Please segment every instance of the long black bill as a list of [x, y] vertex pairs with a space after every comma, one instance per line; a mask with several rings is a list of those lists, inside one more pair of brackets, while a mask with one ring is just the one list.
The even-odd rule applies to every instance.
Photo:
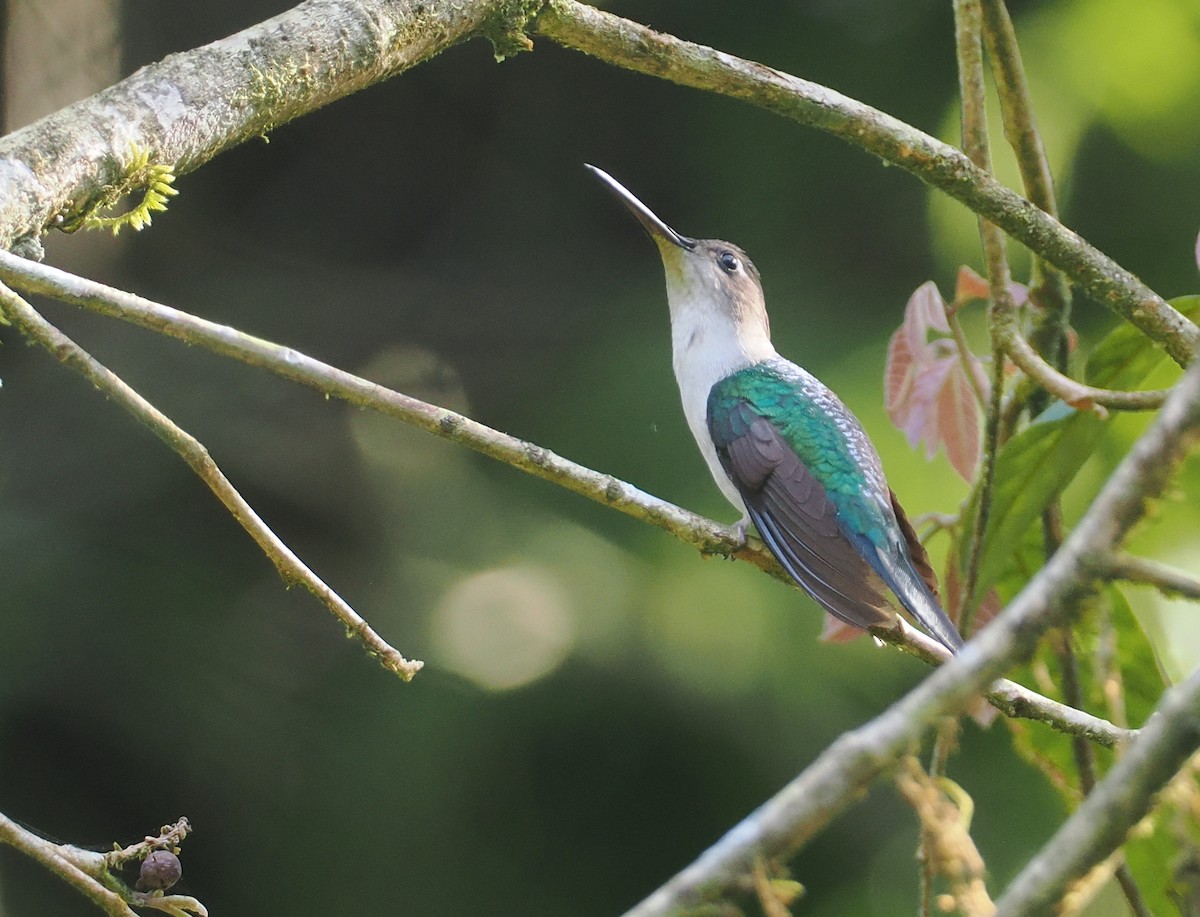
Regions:
[[638, 220], [654, 240], [666, 240], [681, 248], [690, 251], [695, 250], [696, 240], [681, 235], [667, 225], [644, 204], [619, 182], [606, 172], [585, 162], [585, 167], [592, 171], [622, 202]]

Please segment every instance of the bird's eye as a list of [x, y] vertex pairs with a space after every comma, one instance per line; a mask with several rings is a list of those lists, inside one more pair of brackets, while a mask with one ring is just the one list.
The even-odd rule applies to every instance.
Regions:
[[718, 257], [718, 261], [723, 270], [730, 274], [734, 273], [740, 268], [740, 262], [736, 255], [729, 251], [722, 251]]

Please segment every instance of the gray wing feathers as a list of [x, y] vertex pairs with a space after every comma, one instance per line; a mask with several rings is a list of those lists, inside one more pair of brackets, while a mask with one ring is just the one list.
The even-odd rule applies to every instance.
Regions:
[[884, 594], [878, 576], [845, 536], [837, 524], [836, 511], [823, 488], [767, 420], [759, 418], [753, 421], [745, 434], [730, 441], [726, 447], [727, 469], [742, 496], [751, 519], [771, 550], [795, 581], [830, 613], [852, 625], [865, 628], [893, 622], [895, 613]]

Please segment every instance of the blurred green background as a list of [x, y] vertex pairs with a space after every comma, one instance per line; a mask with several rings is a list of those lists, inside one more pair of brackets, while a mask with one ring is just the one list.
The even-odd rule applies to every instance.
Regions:
[[[136, 329], [47, 302], [46, 314], [197, 437], [277, 532], [394, 645], [428, 664], [411, 686], [385, 675], [306, 592], [285, 590], [267, 561], [180, 460], [118, 409], [6, 328], [0, 353], [0, 811], [65, 841], [106, 846], [187, 814], [197, 831], [184, 847], [184, 890], [201, 896], [214, 915], [613, 914], [637, 902], [793, 776], [836, 736], [875, 715], [925, 674], [921, 664], [867, 643], [819, 644], [820, 614], [808, 599], [743, 565], [703, 559], [665, 534], [447, 443], [253, 370]], [[909, 514], [954, 512], [966, 489], [944, 461], [912, 452], [881, 410], [885, 346], [911, 290], [931, 277], [949, 294], [959, 263], [979, 264], [974, 218], [904, 174], [830, 138], [743, 105], [618, 70], [539, 39], [535, 51], [499, 65], [478, 41], [237, 149], [176, 183], [181, 194], [145, 233], [47, 238], [48, 261], [273, 340], [479, 419], [685, 506], [732, 522], [688, 435], [671, 375], [663, 280], [654, 247], [580, 164], [607, 168], [683, 233], [736, 240], [763, 270], [777, 347], [833, 385], [869, 428]], [[1168, 297], [1200, 288], [1192, 249], [1200, 222], [1200, 10], [1192, 0], [1051, 0], [1012, 5], [1069, 224]], [[646, 1], [609, 8], [655, 26], [829, 85], [952, 141], [958, 136], [950, 2], [831, 0], [746, 5]], [[912, 914], [916, 902], [915, 821], [883, 784], [795, 859], [792, 873], [809, 889], [799, 914]], [[115, 36], [117, 74], [226, 35], [289, 7], [260, 1], [95, 5], [60, 20], [29, 0], [5, 12], [38, 16], [49, 47], [17, 69], [10, 25], [5, 93], [70, 51], [69, 29]], [[1001, 722], [985, 732], [969, 725], [950, 771], [976, 799], [975, 833], [997, 891], [1063, 817], [1045, 778], [1015, 757]], [[40, 868], [0, 848], [0, 915], [98, 913]], [[1195, 566], [1195, 515], [1179, 500], [1164, 527], [1176, 564]], [[1114, 322], [1098, 305], [1076, 302], [1084, 348]], [[1136, 423], [1105, 446], [1119, 456]]]

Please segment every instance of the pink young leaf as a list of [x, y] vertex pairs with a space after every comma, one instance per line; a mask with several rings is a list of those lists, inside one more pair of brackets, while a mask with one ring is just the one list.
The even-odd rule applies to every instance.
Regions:
[[885, 407], [896, 426], [903, 426], [893, 412], [907, 401], [912, 383], [914, 361], [916, 356], [910, 348], [904, 327], [900, 326], [893, 334], [889, 341], [885, 371]]
[[[973, 474], [981, 450], [980, 408], [966, 367], [955, 343], [947, 337], [949, 329], [941, 297], [932, 281], [917, 288], [907, 304], [904, 322], [890, 338], [885, 373], [885, 408], [894, 425], [903, 432], [912, 449], [924, 441], [927, 458], [932, 458], [939, 448], [944, 448], [951, 466], [968, 481]], [[978, 358], [968, 352], [969, 369], [986, 392], [987, 380]], [[971, 288], [970, 269], [965, 267], [960, 273], [960, 287]]]
[[913, 365], [910, 381], [903, 401], [889, 410], [889, 415], [915, 449], [918, 442], [924, 442], [926, 457], [932, 459], [939, 447], [944, 448], [951, 465], [966, 481], [972, 478], [981, 450], [980, 407], [961, 360], [955, 351]]
[[916, 354], [924, 347], [931, 332], [949, 333], [944, 303], [934, 281], [927, 281], [915, 290], [906, 304], [904, 326], [911, 351]]
[[[976, 300], [990, 300], [990, 287], [988, 281], [967, 265], [962, 265], [959, 270], [956, 282], [955, 296], [953, 303], [956, 308]], [[1025, 284], [1010, 282], [1007, 287], [1015, 305], [1019, 307], [1029, 302], [1029, 289]]]
[[922, 374], [927, 364], [936, 358], [937, 352], [929, 340], [931, 333], [949, 334], [949, 328], [945, 314], [945, 306], [935, 284], [930, 280], [916, 289], [906, 304], [904, 321], [890, 339], [885, 374], [885, 406], [893, 423], [906, 433], [910, 446], [915, 447], [919, 439], [919, 431], [914, 428], [911, 415], [913, 408], [913, 384]]
[[1197, 236], [1195, 251], [1197, 266], [1200, 269], [1200, 235]]
[[938, 395], [938, 430], [949, 461], [962, 478], [968, 482], [972, 480], [981, 454], [982, 442], [980, 407], [961, 361], [956, 358]]
[[972, 300], [989, 299], [990, 293], [988, 282], [969, 266], [962, 265], [959, 269], [956, 281], [954, 303], [960, 306]]
[[924, 441], [926, 457], [931, 459], [935, 455], [940, 437], [938, 425], [939, 419], [937, 408], [938, 394], [954, 361], [946, 358], [937, 359], [932, 357], [915, 366], [907, 401], [899, 413], [898, 424], [904, 433], [911, 447], [916, 448], [918, 443]]

